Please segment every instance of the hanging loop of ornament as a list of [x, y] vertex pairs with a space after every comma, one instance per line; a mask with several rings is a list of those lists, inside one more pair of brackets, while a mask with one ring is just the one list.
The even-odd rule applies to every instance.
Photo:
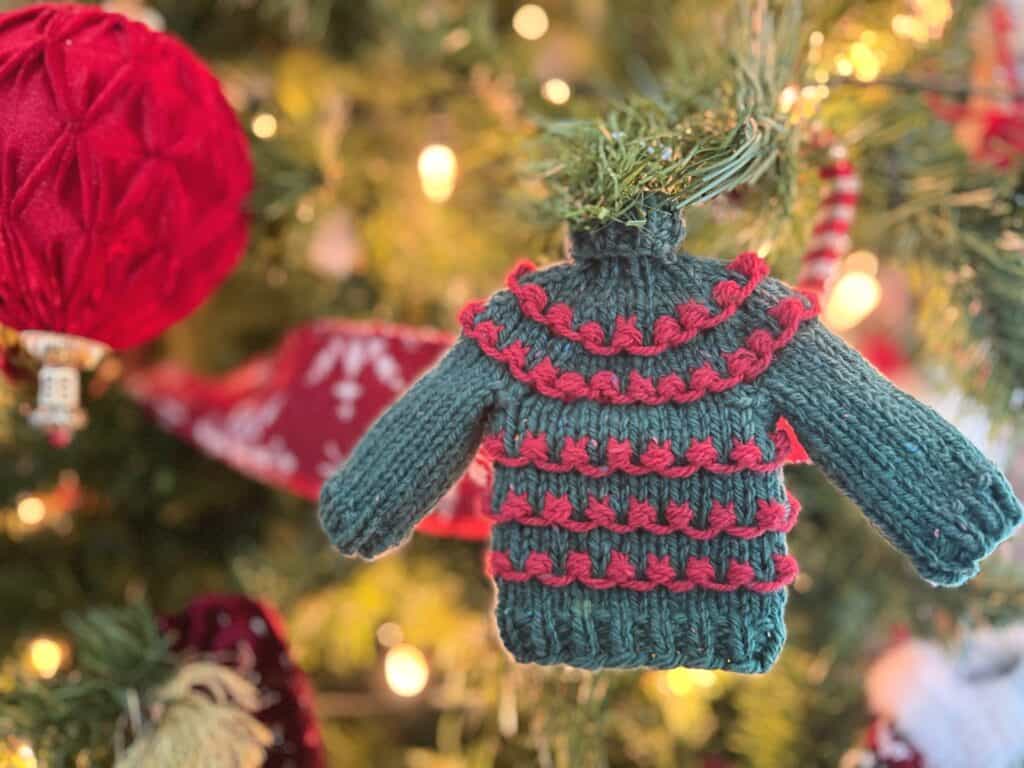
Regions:
[[36, 407], [29, 415], [29, 422], [36, 428], [47, 432], [54, 436], [68, 436], [81, 429], [88, 423], [87, 414], [81, 406], [81, 371], [92, 371], [111, 350], [108, 344], [80, 336], [42, 330], [26, 330], [19, 333], [20, 346], [28, 355], [40, 363]]

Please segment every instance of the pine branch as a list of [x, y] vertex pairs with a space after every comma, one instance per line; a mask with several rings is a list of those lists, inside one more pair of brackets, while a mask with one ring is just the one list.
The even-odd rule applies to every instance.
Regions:
[[76, 756], [83, 752], [89, 755], [92, 764], [104, 764], [113, 759], [112, 751], [118, 726], [128, 707], [128, 691], [148, 691], [163, 681], [172, 669], [169, 648], [160, 634], [155, 617], [145, 606], [119, 609], [97, 609], [80, 616], [68, 617], [67, 622], [76, 656], [76, 669], [51, 681], [27, 681], [0, 696], [0, 731], [12, 733], [30, 742], [42, 764], [56, 768], [75, 765]]
[[777, 110], [778, 94], [792, 71], [799, 17], [799, 3], [788, 3], [779, 14], [768, 13], [763, 2], [755, 13], [747, 2], [738, 3], [741, 22], [731, 54], [731, 78], [709, 92], [693, 91], [684, 76], [666, 88], [666, 96], [632, 99], [608, 112], [602, 120], [557, 122], [545, 125], [551, 159], [538, 168], [550, 194], [542, 206], [547, 213], [581, 228], [611, 221], [628, 222], [636, 216], [637, 204], [652, 196], [669, 201], [683, 209], [771, 175], [786, 198], [792, 186], [794, 137], [789, 120]]

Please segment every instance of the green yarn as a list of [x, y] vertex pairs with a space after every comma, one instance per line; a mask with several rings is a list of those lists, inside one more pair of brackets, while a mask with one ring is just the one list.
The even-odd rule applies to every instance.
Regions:
[[693, 667], [763, 673], [784, 645], [786, 586], [796, 575], [784, 541], [794, 510], [787, 500], [781, 469], [785, 444], [775, 428], [780, 415], [789, 420], [812, 458], [928, 580], [936, 584], [956, 586], [977, 572], [977, 563], [1019, 524], [1022, 511], [1000, 471], [940, 416], [893, 387], [864, 359], [810, 316], [808, 301], [763, 273], [763, 264], [750, 254], [727, 266], [676, 251], [685, 229], [670, 207], [652, 210], [634, 226], [615, 224], [571, 234], [572, 261], [539, 271], [519, 270], [509, 289], [464, 312], [465, 332], [446, 357], [375, 424], [321, 493], [321, 521], [331, 539], [344, 554], [373, 557], [400, 543], [457, 478], [482, 441], [496, 461], [492, 505], [496, 517], [490, 562], [498, 587], [497, 622], [503, 642], [518, 661], [582, 667]]

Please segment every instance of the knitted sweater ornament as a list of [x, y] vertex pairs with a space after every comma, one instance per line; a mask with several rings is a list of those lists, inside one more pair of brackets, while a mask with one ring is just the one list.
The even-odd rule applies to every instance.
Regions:
[[958, 586], [977, 572], [979, 562], [1018, 525], [1023, 511], [1001, 472], [939, 415], [898, 390], [816, 319], [816, 302], [769, 277], [763, 260], [744, 253], [727, 265], [678, 252], [685, 231], [678, 209], [654, 207], [640, 227], [616, 223], [570, 234], [571, 261], [541, 270], [522, 263], [510, 275], [507, 289], [462, 311], [462, 335], [447, 355], [380, 418], [321, 492], [321, 522], [342, 553], [371, 558], [399, 544], [460, 474], [481, 444], [496, 466], [491, 510], [495, 521], [488, 567], [498, 586], [497, 621], [503, 643], [518, 661], [588, 668], [624, 667], [725, 669], [751, 673], [767, 671], [784, 645], [786, 589], [797, 577], [797, 563], [787, 551], [786, 534], [798, 520], [799, 504], [784, 488], [782, 470], [790, 444], [775, 424], [785, 415], [814, 461], [852, 498], [892, 544], [907, 554], [923, 577], [936, 585]]

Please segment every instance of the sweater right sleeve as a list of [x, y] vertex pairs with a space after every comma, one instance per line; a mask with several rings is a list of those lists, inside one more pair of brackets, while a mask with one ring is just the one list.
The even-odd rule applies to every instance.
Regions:
[[479, 447], [484, 413], [493, 404], [496, 380], [494, 367], [473, 342], [461, 337], [447, 354], [380, 417], [359, 442], [350, 457], [325, 484], [320, 495], [320, 520], [327, 534], [342, 554], [373, 557], [403, 541], [463, 472]]
[[941, 586], [958, 586], [977, 573], [978, 563], [1015, 530], [1022, 518], [1022, 509], [1003, 473], [957, 430], [928, 407], [896, 388], [852, 348], [814, 319], [804, 324], [787, 346], [781, 349], [762, 379], [779, 411], [788, 419], [811, 458], [842, 491], [854, 499], [889, 542], [908, 556], [924, 579]]

